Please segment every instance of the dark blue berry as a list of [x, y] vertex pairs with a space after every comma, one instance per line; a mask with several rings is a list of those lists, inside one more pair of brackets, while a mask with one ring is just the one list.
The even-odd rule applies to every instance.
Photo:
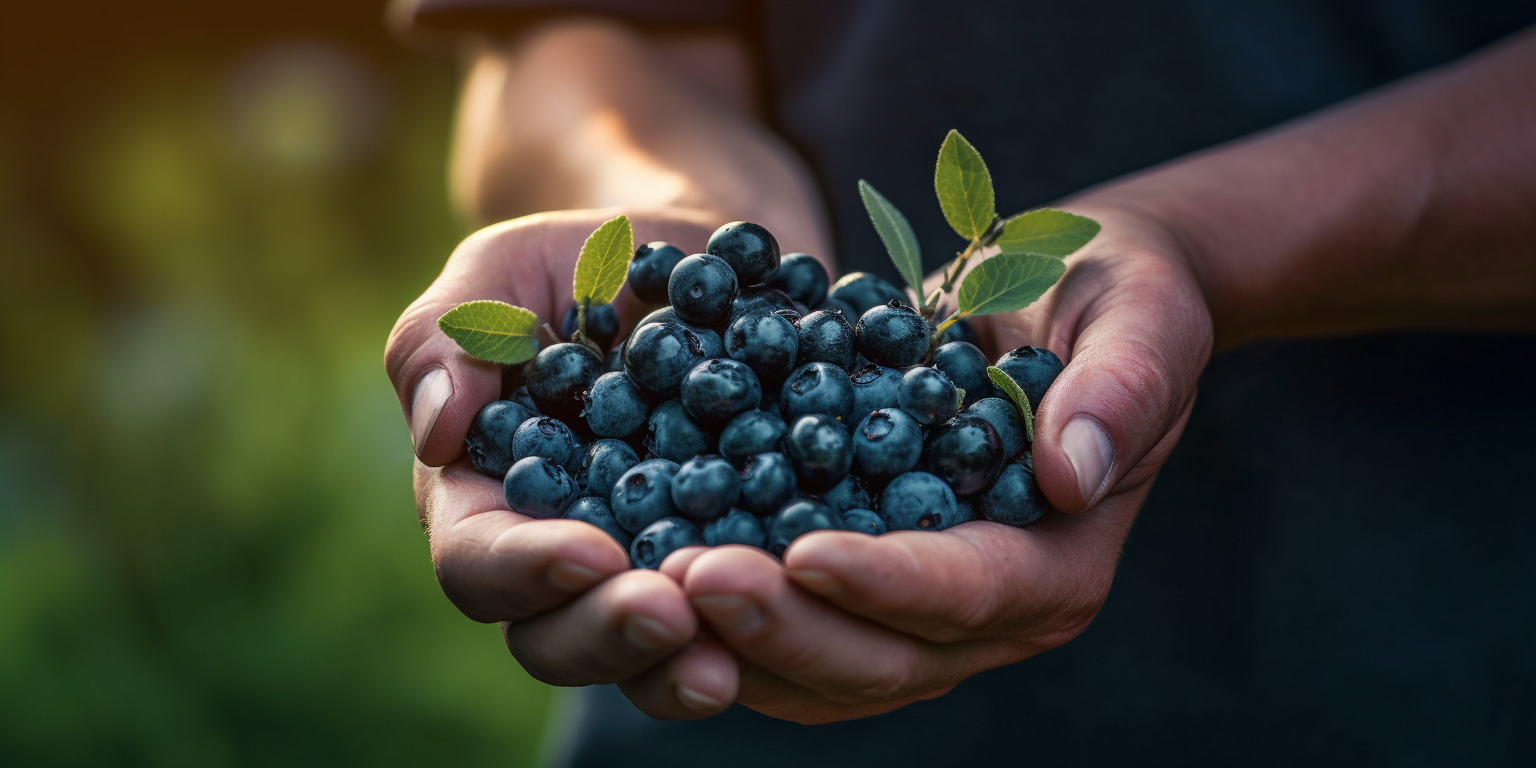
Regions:
[[862, 312], [855, 308], [854, 305], [847, 301], [833, 298], [829, 296], [819, 304], [811, 308], [814, 310], [835, 310], [843, 312], [845, 318], [857, 318], [861, 316]]
[[1038, 520], [1048, 508], [1048, 504], [1036, 481], [1031, 462], [1022, 461], [1008, 461], [993, 483], [980, 498], [980, 512], [985, 519], [1012, 526], [1021, 527]]
[[689, 417], [681, 401], [674, 399], [663, 402], [654, 409], [649, 418], [647, 433], [643, 440], [644, 447], [655, 456], [681, 463], [695, 456], [710, 452], [711, 444], [711, 435]]
[[607, 499], [595, 496], [588, 496], [575, 500], [564, 512], [564, 518], [585, 522], [595, 526], [607, 533], [628, 551], [633, 537], [619, 525], [613, 516]]
[[662, 322], [642, 326], [631, 336], [625, 351], [625, 370], [636, 385], [656, 397], [675, 397], [683, 378], [690, 369], [705, 357], [699, 336], [679, 324]]
[[831, 488], [846, 476], [852, 461], [852, 447], [847, 426], [824, 414], [805, 415], [792, 423], [785, 442], [786, 450], [801, 488], [810, 493], [821, 493]]
[[778, 414], [759, 410], [753, 410], [741, 414], [731, 421], [720, 434], [718, 448], [721, 455], [740, 466], [752, 455], [781, 450], [788, 428], [786, 423]]
[[713, 519], [723, 514], [736, 504], [740, 493], [741, 482], [737, 469], [726, 460], [718, 456], [697, 456], [682, 463], [671, 484], [673, 502], [680, 515], [700, 522]]
[[725, 515], [709, 522], [703, 528], [703, 539], [708, 546], [722, 546], [732, 544], [751, 546], [761, 549], [766, 548], [767, 538], [766, 527], [761, 519], [752, 513], [742, 509], [732, 509]]
[[795, 494], [797, 486], [793, 466], [783, 453], [769, 452], [750, 456], [745, 462], [740, 474], [741, 482], [741, 492], [737, 505], [758, 514], [767, 514], [777, 510]]
[[1008, 459], [1015, 457], [1025, 448], [1025, 436], [1023, 430], [1021, 414], [1017, 406], [1009, 400], [996, 397], [990, 397], [979, 400], [965, 409], [965, 413], [971, 413], [986, 419], [998, 434], [1003, 458]]
[[719, 429], [739, 414], [756, 409], [760, 405], [762, 391], [757, 377], [746, 364], [732, 359], [709, 359], [698, 364], [685, 375], [680, 387], [680, 398], [684, 407], [695, 422], [705, 427]]
[[776, 556], [781, 557], [790, 544], [799, 536], [818, 530], [842, 530], [842, 524], [839, 515], [827, 505], [819, 500], [806, 498], [792, 501], [768, 519], [768, 533], [767, 550]]
[[725, 260], [734, 271], [742, 286], [751, 286], [761, 283], [775, 272], [780, 264], [780, 251], [776, 239], [763, 226], [750, 222], [738, 221], [723, 225], [712, 234], [707, 242], [705, 252]]
[[1028, 398], [1032, 410], [1037, 411], [1044, 395], [1059, 374], [1064, 369], [1064, 365], [1056, 355], [1047, 349], [1036, 347], [1026, 346], [1012, 350], [999, 359], [996, 366], [1009, 375], [1023, 390]]
[[864, 481], [856, 475], [850, 473], [830, 489], [821, 495], [822, 500], [838, 512], [860, 507], [867, 508], [873, 506], [873, 500]]
[[694, 254], [681, 261], [673, 271], [668, 288], [668, 296], [674, 310], [683, 320], [708, 326], [720, 324], [727, 318], [738, 289], [736, 275], [724, 260], [708, 254]]
[[965, 391], [963, 405], [969, 405], [987, 397], [994, 397], [999, 394], [986, 374], [989, 361], [979, 348], [966, 342], [949, 342], [934, 350], [930, 365], [944, 372], [955, 386]]
[[503, 484], [504, 498], [510, 510], [539, 519], [558, 517], [577, 495], [578, 490], [575, 482], [560, 464], [548, 458], [534, 456], [522, 459], [514, 463], [505, 476]]
[[922, 453], [924, 440], [922, 427], [904, 411], [896, 408], [887, 408], [874, 411], [858, 425], [853, 434], [852, 442], [854, 456], [853, 467], [866, 479], [878, 484], [916, 468]]
[[671, 482], [679, 467], [676, 463], [662, 459], [651, 459], [639, 463], [623, 474], [614, 486], [609, 496], [610, 507], [615, 518], [626, 531], [637, 533], [652, 523], [664, 517], [675, 515], [677, 511], [671, 497]]
[[978, 511], [976, 506], [975, 497], [957, 497], [955, 514], [950, 519], [945, 521], [940, 530], [943, 530], [978, 519]]
[[540, 351], [529, 366], [528, 377], [529, 393], [539, 412], [570, 424], [578, 423], [582, 406], [581, 397], [604, 371], [604, 360], [586, 347], [578, 344], [562, 343], [549, 346]]
[[827, 363], [817, 362], [798, 367], [784, 383], [780, 390], [780, 409], [786, 421], [791, 423], [799, 417], [814, 414], [827, 415], [834, 419], [847, 422], [853, 410], [853, 387], [845, 370]]
[[797, 365], [803, 365], [813, 362], [825, 362], [847, 371], [852, 370], [856, 355], [854, 330], [842, 312], [835, 310], [822, 310], [811, 313], [800, 320], [798, 327], [799, 343]]
[[796, 304], [788, 295], [777, 289], [765, 286], [756, 286], [740, 290], [731, 308], [727, 325], [745, 316], [757, 314], [769, 314], [781, 311], [798, 311], [804, 307]]
[[[595, 304], [588, 307], [586, 321], [586, 337], [603, 349], [608, 349], [618, 335], [618, 319], [617, 312], [611, 304]], [[562, 319], [560, 333], [565, 339], [572, 339], [577, 328], [578, 307], [573, 305]]]
[[958, 412], [958, 394], [955, 386], [941, 370], [927, 367], [919, 367], [908, 370], [904, 375], [898, 393], [899, 406], [920, 424], [928, 426], [945, 422]]
[[[623, 370], [623, 360], [624, 342], [620, 346], [610, 349], [605, 356], [605, 371], [610, 372], [619, 372]], [[628, 343], [626, 338], [625, 343]]]
[[465, 440], [467, 452], [475, 468], [488, 476], [503, 478], [514, 461], [513, 452], [513, 439], [516, 431], [524, 421], [535, 416], [533, 412], [515, 402], [502, 400], [489, 403], [480, 410], [472, 422]]
[[964, 496], [980, 492], [996, 477], [1004, 458], [1000, 440], [995, 430], [987, 420], [976, 414], [962, 413], [933, 429], [928, 438], [919, 465], [919, 469], [942, 478], [953, 488], [957, 496]]
[[634, 449], [626, 443], [613, 439], [602, 439], [594, 442], [586, 449], [577, 475], [583, 493], [608, 499], [614, 486], [624, 474], [639, 463], [639, 458]]
[[797, 329], [789, 320], [775, 313], [757, 313], [745, 315], [733, 322], [726, 332], [724, 342], [726, 352], [731, 358], [747, 365], [757, 376], [760, 382], [771, 384], [782, 382], [795, 367], [799, 340]]
[[783, 256], [780, 263], [769, 284], [783, 291], [793, 299], [808, 307], [814, 307], [824, 300], [829, 288], [829, 276], [824, 266], [812, 256], [802, 253], [791, 253]]
[[963, 318], [950, 325], [940, 337], [940, 345], [954, 342], [964, 342], [980, 347], [979, 338], [970, 320]]
[[634, 567], [654, 570], [658, 569], [667, 557], [674, 552], [687, 546], [704, 546], [705, 542], [701, 532], [693, 522], [677, 517], [665, 517], [650, 524], [636, 535], [630, 546], [630, 558]]
[[840, 516], [844, 530], [875, 535], [879, 535], [887, 531], [884, 520], [876, 513], [866, 508], [855, 508], [843, 511]]
[[849, 423], [858, 424], [867, 416], [876, 410], [899, 407], [899, 389], [903, 374], [895, 369], [868, 363], [854, 372], [850, 378], [854, 394], [854, 407], [849, 419]]
[[928, 353], [929, 337], [927, 321], [915, 310], [897, 300], [867, 310], [855, 325], [855, 338], [859, 352], [871, 362], [891, 368], [904, 368], [921, 363]]
[[880, 494], [879, 511], [886, 524], [888, 530], [938, 530], [944, 528], [956, 516], [956, 497], [949, 485], [934, 475], [918, 471], [901, 474], [893, 479]]
[[507, 396], [506, 399], [522, 406], [532, 414], [539, 415], [540, 411], [530, 395], [528, 387], [524, 384], [511, 391]]
[[598, 436], [616, 438], [628, 438], [635, 434], [646, 424], [652, 406], [642, 391], [626, 372], [607, 372], [598, 377], [583, 398], [584, 409], [581, 414], [590, 430]]
[[568, 470], [578, 467], [581, 456], [576, 453], [577, 440], [571, 430], [561, 421], [548, 417], [535, 417], [527, 420], [518, 428], [513, 439], [513, 459], [518, 460], [532, 456], [549, 458]]
[[860, 316], [874, 307], [886, 304], [895, 299], [904, 303], [908, 300], [906, 294], [884, 279], [874, 274], [862, 272], [855, 272], [846, 275], [835, 282], [829, 290], [828, 300], [845, 302], [853, 311], [850, 317]]
[[668, 243], [658, 241], [645, 244], [638, 247], [628, 269], [627, 282], [634, 294], [644, 303], [653, 305], [668, 303], [667, 288], [670, 275], [675, 267], [686, 255], [682, 250]]

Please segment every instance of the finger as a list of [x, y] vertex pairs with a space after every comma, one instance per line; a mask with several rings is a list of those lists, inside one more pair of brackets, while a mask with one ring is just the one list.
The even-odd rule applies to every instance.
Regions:
[[443, 469], [417, 465], [418, 504], [427, 516], [433, 561], [441, 587], [453, 603], [470, 618], [484, 622], [522, 620], [566, 603], [608, 577], [629, 568], [628, 554], [608, 535], [593, 526], [570, 520], [537, 520], [506, 510], [499, 483], [476, 472], [465, 458]]
[[744, 547], [720, 547], [700, 555], [689, 568], [683, 584], [694, 607], [728, 647], [745, 659], [789, 681], [810, 689], [835, 702], [856, 704], [897, 701], [949, 686], [978, 670], [973, 663], [987, 655], [980, 648], [941, 646], [896, 632], [843, 611], [792, 586], [778, 562], [760, 550]]
[[707, 632], [701, 632], [693, 642], [669, 659], [619, 684], [620, 691], [639, 709], [654, 718], [684, 720], [699, 719], [724, 711], [737, 696], [740, 674], [734, 655]]
[[523, 622], [503, 622], [503, 632], [508, 648], [517, 660], [533, 677], [549, 684], [568, 686], [610, 683], [627, 679], [649, 668], [690, 643], [698, 628], [696, 617], [677, 583], [653, 571], [633, 570], [611, 578], [564, 607]]
[[752, 664], [745, 664], [741, 672], [737, 702], [762, 714], [807, 725], [819, 724], [865, 718], [895, 710], [915, 702], [945, 695], [953, 686], [938, 689], [927, 694], [894, 701], [855, 704], [835, 702], [808, 688], [796, 684]]
[[893, 629], [942, 644], [1004, 636], [1018, 642], [1011, 650], [1016, 660], [1064, 643], [1087, 626], [1106, 597], [1121, 543], [1134, 515], [1135, 501], [1117, 497], [1092, 515], [1048, 516], [1023, 529], [981, 521], [940, 532], [895, 532], [877, 537], [841, 532], [802, 537], [785, 553], [785, 567], [792, 582], [844, 610]]
[[690, 546], [675, 551], [664, 560], [658, 570], [681, 585], [689, 566], [698, 556], [708, 551], [710, 547], [700, 546]]

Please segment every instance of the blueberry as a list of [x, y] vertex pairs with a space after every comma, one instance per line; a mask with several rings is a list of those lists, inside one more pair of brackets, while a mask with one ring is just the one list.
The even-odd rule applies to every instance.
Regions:
[[601, 439], [592, 443], [584, 453], [577, 477], [584, 493], [608, 499], [614, 486], [626, 471], [639, 464], [639, 457], [631, 446], [619, 440], [611, 439]]
[[781, 558], [790, 544], [798, 537], [816, 530], [842, 530], [841, 520], [836, 512], [823, 502], [813, 499], [799, 499], [792, 501], [768, 519], [768, 551]]
[[929, 426], [947, 421], [958, 411], [958, 394], [955, 386], [941, 370], [927, 367], [917, 367], [909, 370], [904, 374], [898, 393], [899, 406], [922, 425]]
[[775, 313], [745, 315], [731, 324], [725, 335], [725, 350], [730, 357], [747, 365], [756, 375], [761, 383], [775, 384], [783, 381], [795, 367], [799, 341], [797, 330], [791, 322]]
[[680, 388], [680, 398], [685, 409], [695, 422], [707, 428], [721, 428], [739, 414], [756, 409], [760, 405], [762, 391], [757, 377], [746, 364], [732, 359], [709, 359], [698, 364], [685, 375]]
[[996, 478], [1004, 457], [1000, 440], [996, 431], [987, 420], [976, 414], [962, 413], [932, 430], [929, 436], [919, 463], [919, 468], [941, 478], [951, 485], [958, 497], [980, 492]]
[[520, 386], [508, 393], [505, 399], [520, 405], [526, 409], [532, 414], [539, 415], [540, 411], [534, 402], [529, 392], [528, 386], [525, 384]]
[[713, 519], [723, 514], [736, 504], [740, 493], [741, 483], [738, 471], [726, 460], [718, 456], [697, 456], [682, 463], [671, 483], [671, 493], [674, 505], [681, 516], [702, 522]]
[[617, 347], [610, 349], [605, 356], [605, 365], [604, 370], [607, 372], [619, 372], [623, 370], [623, 355], [624, 347], [627, 343], [627, 339]]
[[503, 482], [504, 498], [510, 510], [535, 518], [549, 518], [558, 517], [577, 494], [576, 483], [559, 463], [544, 457], [531, 456], [515, 462], [508, 471]]
[[934, 350], [930, 365], [944, 372], [955, 386], [965, 391], [964, 405], [969, 405], [987, 397], [994, 397], [999, 394], [985, 372], [990, 362], [978, 347], [966, 342], [949, 342]]
[[670, 554], [685, 547], [706, 545], [702, 534], [694, 523], [679, 517], [664, 517], [650, 524], [636, 535], [630, 546], [631, 563], [638, 568], [657, 570]]
[[821, 361], [798, 367], [784, 383], [780, 390], [780, 408], [787, 422], [794, 422], [798, 417], [814, 414], [823, 414], [837, 420], [847, 422], [853, 410], [853, 387], [845, 370]]
[[657, 457], [679, 462], [710, 451], [712, 436], [689, 417], [681, 401], [673, 398], [655, 407], [649, 418], [647, 433], [643, 441], [644, 447]]
[[662, 459], [651, 459], [637, 464], [621, 476], [609, 495], [610, 507], [615, 518], [626, 531], [637, 533], [655, 521], [665, 517], [675, 515], [677, 511], [671, 497], [671, 482], [679, 468], [678, 464]]
[[756, 286], [741, 289], [732, 304], [727, 325], [734, 322], [744, 316], [758, 314], [768, 314], [780, 311], [798, 311], [804, 307], [797, 304], [786, 294], [778, 289], [766, 286]]
[[638, 386], [657, 397], [674, 397], [677, 393], [682, 379], [690, 369], [705, 357], [698, 335], [678, 324], [663, 322], [642, 326], [630, 337], [625, 353], [625, 371]]
[[840, 516], [844, 530], [875, 535], [879, 535], [886, 532], [886, 526], [884, 521], [879, 515], [867, 508], [854, 508], [843, 511]]
[[731, 544], [747, 545], [761, 549], [766, 548], [767, 534], [765, 525], [759, 517], [743, 509], [732, 509], [725, 515], [709, 522], [703, 528], [703, 539], [708, 546], [721, 546]]
[[598, 377], [583, 397], [584, 408], [581, 415], [592, 432], [602, 437], [628, 438], [638, 432], [646, 423], [651, 407], [643, 392], [626, 372], [607, 372]]
[[897, 370], [873, 364], [868, 364], [854, 371], [850, 378], [854, 394], [854, 406], [849, 422], [855, 424], [860, 423], [868, 415], [876, 410], [899, 407], [899, 389], [903, 375]]
[[687, 329], [697, 335], [703, 358], [725, 357], [723, 342], [719, 333], [708, 327], [687, 321], [678, 316], [670, 305], [656, 310], [647, 315], [636, 324], [635, 331], [647, 325], [663, 323], [671, 323]]
[[944, 521], [940, 530], [946, 529], [978, 519], [978, 513], [974, 497], [957, 497], [955, 514], [948, 520]]
[[873, 504], [872, 498], [864, 481], [855, 475], [849, 474], [830, 489], [821, 495], [822, 500], [836, 511], [841, 512], [855, 508], [870, 508]]
[[789, 500], [796, 492], [796, 479], [793, 467], [788, 458], [781, 452], [769, 452], [755, 455], [747, 459], [740, 473], [741, 489], [738, 505], [757, 514], [767, 514], [776, 510]]
[[829, 296], [820, 303], [811, 308], [815, 310], [837, 310], [843, 312], [845, 318], [856, 318], [861, 316], [862, 312], [855, 308], [853, 304], [845, 300], [833, 298]]
[[[588, 307], [586, 322], [586, 337], [603, 349], [608, 349], [618, 335], [618, 318], [617, 313], [611, 304], [593, 304]], [[577, 328], [578, 307], [573, 305], [567, 312], [561, 322], [560, 333], [565, 339], [572, 339]]]
[[608, 534], [627, 550], [631, 543], [633, 536], [619, 525], [613, 516], [608, 501], [601, 497], [589, 496], [575, 500], [566, 510], [563, 516], [567, 519], [577, 520], [594, 525]]
[[1020, 411], [1013, 402], [997, 397], [990, 397], [979, 400], [965, 409], [965, 412], [977, 415], [987, 420], [998, 434], [1004, 459], [1011, 459], [1025, 449], [1025, 438]]
[[918, 471], [901, 474], [890, 482], [881, 494], [879, 504], [879, 511], [889, 530], [936, 530], [944, 528], [956, 513], [956, 497], [949, 485], [934, 475]]
[[786, 453], [790, 460], [801, 488], [809, 493], [821, 493], [831, 488], [846, 476], [852, 461], [852, 448], [848, 430], [842, 423], [825, 414], [813, 414], [801, 417], [792, 424], [786, 440]]
[[784, 439], [788, 432], [788, 426], [778, 414], [755, 409], [741, 414], [731, 421], [720, 434], [718, 448], [721, 455], [740, 466], [749, 457], [757, 454], [781, 450]]
[[532, 456], [548, 458], [571, 471], [579, 464], [580, 457], [576, 452], [577, 439], [564, 422], [548, 417], [535, 417], [527, 420], [517, 429], [513, 439], [513, 459], [518, 460]]
[[480, 410], [472, 422], [465, 440], [467, 452], [473, 465], [478, 471], [493, 477], [504, 477], [513, 462], [513, 436], [522, 422], [534, 416], [533, 412], [513, 401], [502, 400], [489, 403]]
[[829, 276], [824, 266], [812, 256], [802, 253], [791, 253], [783, 256], [777, 270], [769, 281], [769, 285], [778, 288], [795, 300], [808, 307], [814, 307], [825, 299], [829, 288]]
[[758, 285], [774, 273], [780, 265], [780, 251], [776, 239], [763, 226], [750, 222], [738, 221], [723, 225], [712, 234], [706, 244], [705, 252], [725, 260], [734, 271], [742, 286]]
[[886, 304], [895, 299], [904, 303], [908, 300], [905, 293], [884, 279], [876, 275], [863, 272], [855, 272], [846, 275], [835, 282], [829, 290], [828, 299], [844, 302], [853, 310], [851, 317], [860, 316], [874, 307]]
[[672, 271], [686, 255], [682, 250], [668, 243], [658, 241], [645, 244], [638, 247], [628, 269], [627, 282], [634, 294], [644, 303], [653, 305], [668, 303], [667, 286]]
[[904, 368], [919, 364], [928, 355], [929, 337], [927, 321], [915, 310], [897, 300], [870, 309], [861, 316], [855, 327], [855, 338], [859, 352], [871, 362], [891, 368]]
[[772, 313], [787, 320], [793, 325], [797, 327], [803, 315], [800, 311], [793, 309], [778, 309]]
[[964, 342], [980, 347], [979, 338], [969, 319], [962, 318], [945, 330], [940, 339], [940, 345], [955, 342]]
[[1009, 375], [1024, 391], [1028, 399], [1032, 410], [1037, 411], [1044, 395], [1056, 378], [1064, 368], [1064, 363], [1053, 353], [1045, 348], [1026, 346], [1012, 350], [999, 359], [996, 366]]
[[852, 442], [854, 456], [853, 467], [866, 479], [878, 484], [916, 468], [923, 449], [923, 431], [921, 426], [905, 412], [895, 407], [874, 411], [860, 423], [853, 433]]
[[528, 375], [529, 393], [539, 412], [570, 424], [578, 423], [582, 406], [581, 396], [604, 371], [604, 362], [598, 355], [583, 345], [566, 343], [552, 345], [540, 351], [530, 365]]
[[980, 498], [980, 512], [985, 519], [1020, 528], [1037, 520], [1048, 510], [1048, 504], [1036, 481], [1032, 466], [1024, 460], [1007, 462], [993, 483]]
[[723, 259], [707, 254], [694, 254], [682, 260], [673, 271], [668, 286], [668, 296], [674, 310], [683, 320], [704, 325], [713, 325], [726, 319], [738, 289], [737, 276]]
[[809, 314], [801, 319], [798, 326], [799, 345], [797, 364], [802, 366], [812, 362], [825, 362], [847, 371], [852, 370], [856, 354], [853, 328], [841, 312], [836, 310], [820, 310]]

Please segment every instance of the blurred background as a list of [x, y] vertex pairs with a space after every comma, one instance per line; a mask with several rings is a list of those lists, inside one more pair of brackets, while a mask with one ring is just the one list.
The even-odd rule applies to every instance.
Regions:
[[387, 33], [382, 1], [225, 3], [145, 1], [9, 4], [0, 27], [0, 664], [0, 765], [397, 765], [486, 761], [510, 767], [535, 763], [552, 695], [508, 658], [495, 628], [464, 620], [440, 594], [410, 497], [410, 441], [380, 363], [385, 336], [400, 311], [428, 283], [465, 230], [446, 205], [445, 164], [455, 85], [453, 58], [411, 50]]

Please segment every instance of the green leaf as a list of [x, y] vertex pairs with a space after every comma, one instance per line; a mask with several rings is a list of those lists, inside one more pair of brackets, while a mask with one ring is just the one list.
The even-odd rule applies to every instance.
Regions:
[[1060, 278], [1066, 268], [1062, 259], [1038, 254], [1001, 254], [981, 262], [965, 278], [959, 289], [957, 297], [959, 311], [962, 316], [995, 314], [1015, 311], [1026, 307], [1038, 298]]
[[974, 147], [955, 130], [951, 130], [946, 137], [939, 152], [935, 175], [935, 188], [943, 214], [951, 226], [960, 236], [970, 240], [979, 238], [990, 230], [996, 217], [993, 184], [984, 162]]
[[1005, 372], [994, 366], [988, 366], [986, 370], [988, 378], [1012, 400], [1021, 412], [1021, 417], [1028, 442], [1033, 443], [1033, 417], [1032, 410], [1026, 395], [1020, 386]]
[[905, 216], [871, 185], [861, 179], [858, 183], [859, 192], [872, 222], [892, 261], [908, 285], [921, 301], [924, 276], [919, 248], [915, 233]]
[[537, 351], [537, 343], [534, 338], [538, 323], [536, 315], [527, 309], [492, 300], [479, 300], [459, 304], [438, 318], [438, 326], [445, 334], [457, 342], [466, 353], [480, 360], [507, 365], [517, 364], [533, 358]]
[[602, 224], [588, 238], [582, 248], [577, 261], [573, 281], [573, 297], [576, 302], [590, 305], [611, 303], [624, 283], [635, 248], [631, 224], [627, 216], [621, 215]]
[[1002, 253], [1035, 253], [1064, 258], [1087, 244], [1102, 228], [1095, 220], [1054, 209], [1038, 209], [1023, 213], [1006, 220], [1001, 233], [995, 242], [1000, 248]]

